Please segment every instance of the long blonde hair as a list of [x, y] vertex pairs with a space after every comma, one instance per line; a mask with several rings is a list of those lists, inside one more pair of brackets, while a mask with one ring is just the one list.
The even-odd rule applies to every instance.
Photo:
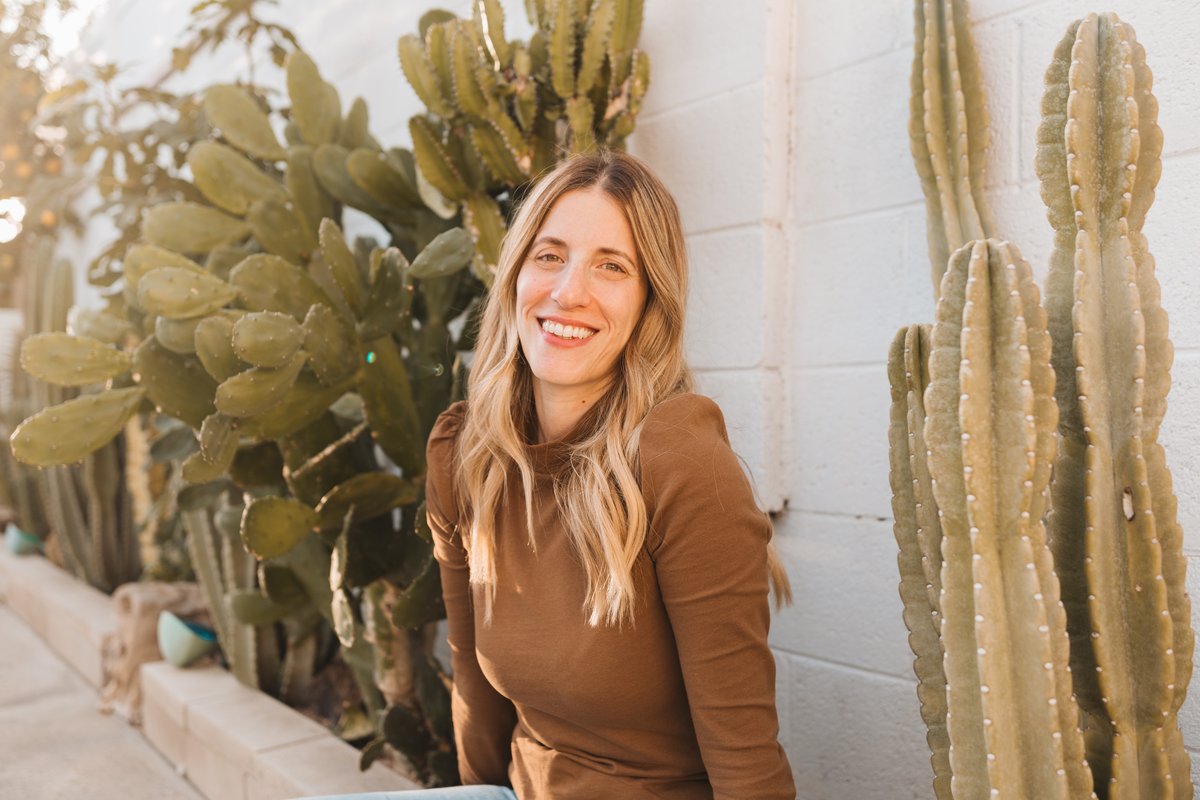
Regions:
[[[590, 625], [632, 623], [635, 600], [634, 563], [646, 539], [647, 514], [637, 477], [641, 426], [652, 408], [667, 397], [692, 390], [692, 375], [685, 358], [683, 336], [687, 290], [687, 254], [677, 205], [665, 187], [640, 159], [618, 151], [601, 150], [565, 159], [532, 187], [513, 219], [502, 245], [495, 282], [485, 301], [468, 386], [466, 419], [458, 440], [457, 496], [460, 500], [459, 521], [468, 549], [471, 582], [483, 604], [485, 620], [490, 620], [496, 585], [494, 525], [505, 494], [508, 474], [514, 465], [521, 476], [529, 541], [534, 545], [532, 497], [534, 474], [526, 453], [526, 424], [534, 406], [532, 374], [520, 350], [516, 301], [517, 276], [535, 237], [555, 202], [569, 191], [597, 187], [624, 209], [648, 288], [645, 308], [617, 365], [612, 383], [588, 416], [599, 422], [569, 446], [570, 466], [555, 479], [554, 496], [572, 544], [587, 576], [584, 609]], [[772, 546], [768, 561], [777, 602], [792, 599], [785, 572]]]

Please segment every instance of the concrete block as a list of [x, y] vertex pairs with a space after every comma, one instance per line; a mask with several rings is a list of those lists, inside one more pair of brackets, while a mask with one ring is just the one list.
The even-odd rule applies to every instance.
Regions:
[[685, 231], [690, 234], [702, 231], [756, 224], [763, 219], [765, 190], [768, 178], [764, 171], [765, 136], [761, 124], [764, 114], [763, 84], [756, 83], [697, 101], [681, 108], [639, 117], [637, 131], [629, 138], [629, 152], [648, 161], [678, 202]]
[[346, 794], [361, 792], [414, 790], [422, 787], [378, 762], [365, 772], [359, 772], [359, 750], [331, 736], [325, 736], [257, 753], [246, 783], [246, 800], [279, 800], [301, 796]]
[[265, 694], [239, 685], [231, 691], [195, 699], [188, 703], [186, 716], [187, 734], [185, 758], [189, 774], [194, 774], [194, 759], [219, 758], [228, 764], [228, 770], [249, 774], [257, 753], [276, 747], [331, 735], [323, 726]]
[[808, 800], [924, 800], [931, 795], [932, 773], [914, 683], [795, 656], [788, 656], [792, 686], [792, 735], [786, 745], [798, 789]]
[[898, 594], [897, 547], [890, 522], [797, 512], [786, 514], [777, 530], [776, 542], [792, 583], [795, 602], [772, 621], [771, 646], [782, 652], [826, 659], [911, 680], [913, 658], [902, 617], [903, 607]]
[[105, 642], [115, 631], [115, 615], [110, 597], [83, 583], [40, 556], [15, 557], [5, 551], [6, 592], [11, 606], [65, 661], [96, 689], [105, 683], [102, 655]]
[[697, 391], [712, 397], [722, 408], [732, 448], [748, 464], [754, 490], [761, 507], [768, 511], [779, 511], [785, 504], [782, 478], [785, 473], [783, 462], [784, 453], [779, 433], [783, 424], [783, 381], [781, 373], [766, 370], [697, 372]]
[[1200, 306], [1200, 277], [1190, 265], [1194, 259], [1193, 253], [1200, 249], [1200, 228], [1195, 223], [1195, 211], [1200, 203], [1200, 152], [1164, 160], [1162, 174], [1156, 193], [1156, 199], [1147, 216], [1144, 231], [1156, 263], [1155, 272], [1162, 289], [1162, 303], [1170, 318], [1170, 335], [1177, 349], [1200, 349], [1200, 316], [1193, 311]]
[[241, 687], [229, 672], [217, 666], [180, 669], [164, 661], [144, 663], [139, 670], [143, 693], [143, 734], [173, 765], [182, 766], [185, 762], [185, 743], [187, 736], [187, 709], [189, 704], [200, 699], [238, 691]]
[[711, 233], [696, 234], [689, 238], [691, 292], [688, 300], [687, 337], [687, 359], [694, 369], [731, 368], [754, 368], [764, 361], [767, 338], [783, 339], [768, 317], [768, 274], [782, 272], [779, 262], [768, 262], [764, 255], [765, 241], [764, 226], [759, 225]]
[[799, 369], [790, 372], [791, 462], [786, 490], [791, 510], [857, 515], [890, 522], [891, 517], [887, 436], [890, 396], [885, 364], [882, 360], [876, 364], [850, 367]]
[[710, 3], [705, 5], [703, 13], [696, 13], [695, 5], [684, 0], [646, 3], [640, 46], [651, 55], [652, 77], [643, 112], [648, 117], [736, 89], [760, 80], [764, 74], [765, 54], [764, 42], [772, 32], [768, 27], [768, 0], [753, 0], [743, 3]]
[[933, 318], [934, 304], [926, 235], [924, 203], [897, 209], [797, 227], [793, 232], [790, 251], [792, 300], [787, 318], [791, 326], [791, 364], [799, 368], [884, 362], [893, 336], [901, 326]]
[[908, 77], [912, 53], [905, 50], [889, 52], [819, 77], [797, 81], [793, 100], [794, 180], [794, 221], [801, 224], [836, 219], [868, 211], [885, 209], [923, 199], [912, 160], [907, 129], [909, 117]]
[[250, 762], [248, 757], [231, 760], [217, 742], [207, 742], [189, 735], [185, 742], [185, 754], [184, 775], [208, 800], [244, 800], [246, 796], [246, 785]]
[[798, 4], [795, 20], [795, 76], [800, 79], [817, 77], [900, 48], [905, 37], [911, 38], [913, 23], [911, 3], [901, 5], [895, 0], [867, 0], [856, 5], [852, 13], [829, 13], [830, 9], [819, 4]]

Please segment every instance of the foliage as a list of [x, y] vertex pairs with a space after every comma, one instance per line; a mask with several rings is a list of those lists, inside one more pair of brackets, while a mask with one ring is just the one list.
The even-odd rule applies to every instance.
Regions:
[[[55, 113], [86, 122], [66, 127], [87, 132], [71, 144], [101, 167], [108, 213], [117, 215], [122, 237], [89, 270], [93, 281], [109, 287], [108, 308], [66, 336], [34, 338], [23, 348], [29, 370], [52, 382], [94, 382], [76, 405], [48, 409], [26, 420], [11, 437], [16, 457], [41, 465], [78, 459], [149, 406], [184, 423], [165, 431], [155, 447], [181, 462], [178, 507], [196, 573], [211, 602], [223, 651], [240, 680], [292, 698], [332, 656], [335, 639], [356, 677], [376, 735], [363, 754], [365, 766], [389, 744], [402, 752], [422, 780], [435, 785], [456, 782], [447, 677], [430, 655], [431, 623], [443, 615], [437, 567], [423, 513], [424, 443], [437, 415], [461, 393], [466, 373], [459, 353], [473, 347], [474, 316], [495, 269], [506, 218], [534, 175], [570, 151], [620, 145], [631, 129], [648, 80], [648, 60], [635, 49], [642, 4], [604, 1], [592, 8], [563, 3], [555, 18], [533, 4], [538, 29], [529, 44], [505, 40], [499, 3], [479, 0], [469, 21], [433, 11], [421, 19], [421, 36], [401, 39], [401, 65], [432, 112], [409, 121], [415, 148], [384, 147], [370, 134], [367, 105], [359, 98], [344, 109], [336, 90], [300, 49], [286, 55], [287, 105], [247, 84], [225, 83], [186, 98], [150, 88], [109, 92], [104, 102], [64, 96]], [[234, 22], [224, 12], [255, 5], [230, 1], [197, 7], [223, 21], [227, 33], [196, 36], [195, 43], [273, 31], [272, 51], [295, 41], [279, 27]], [[347, 206], [377, 220], [389, 242], [347, 241], [340, 221]], [[169, 118], [118, 132], [127, 103], [166, 111]], [[341, 727], [358, 737], [362, 710], [350, 709]]]

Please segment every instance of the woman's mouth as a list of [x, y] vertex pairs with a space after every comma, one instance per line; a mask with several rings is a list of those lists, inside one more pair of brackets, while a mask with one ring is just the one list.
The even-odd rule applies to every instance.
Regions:
[[582, 326], [566, 325], [546, 319], [539, 319], [540, 326], [544, 333], [561, 340], [585, 340], [594, 335], [597, 331]]

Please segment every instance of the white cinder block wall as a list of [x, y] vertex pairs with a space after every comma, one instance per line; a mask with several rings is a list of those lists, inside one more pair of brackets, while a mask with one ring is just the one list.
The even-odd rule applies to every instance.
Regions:
[[[631, 151], [648, 160], [678, 196], [688, 234], [692, 271], [688, 343], [701, 388], [721, 402], [735, 446], [752, 468], [760, 499], [776, 515], [777, 541], [791, 573], [797, 602], [774, 622], [781, 730], [803, 800], [929, 798], [930, 774], [898, 595], [887, 470], [885, 353], [897, 327], [933, 316], [922, 197], [907, 145], [908, 85], [912, 48], [912, 0], [863, 0], [840, 4], [810, 0], [647, 0], [643, 45], [652, 58], [652, 85]], [[1043, 72], [1068, 23], [1090, 11], [1115, 10], [1136, 28], [1153, 71], [1166, 145], [1163, 176], [1146, 226], [1176, 344], [1175, 385], [1162, 437], [1175, 476], [1195, 595], [1200, 595], [1200, 461], [1200, 283], [1193, 263], [1200, 248], [1200, 57], [1200, 12], [1190, 0], [1112, 0], [1101, 6], [1074, 0], [975, 0], [970, 7], [993, 119], [988, 191], [999, 225], [1043, 278], [1051, 240], [1032, 165]], [[386, 144], [407, 144], [406, 119], [421, 107], [396, 65], [395, 42], [432, 2], [285, 1], [280, 11], [347, 102], [361, 94], [371, 105], [373, 132]], [[170, 0], [109, 0], [84, 39], [85, 49], [151, 65], [169, 53], [171, 25], [183, 26], [186, 5]], [[1193, 699], [1183, 709], [1188, 745], [1200, 748], [1200, 703]], [[529, 35], [520, 2], [505, 0], [510, 36]], [[446, 0], [439, 5], [463, 14], [469, 0]]]
[[[689, 234], [693, 271], [689, 350], [703, 389], [721, 401], [737, 447], [752, 465], [763, 500], [777, 515], [777, 540], [790, 569], [798, 601], [774, 622], [782, 735], [804, 800], [928, 798], [931, 777], [898, 595], [887, 470], [887, 347], [898, 326], [933, 319], [923, 200], [907, 145], [908, 85], [913, 43], [912, 0], [864, 0], [851, 4], [757, 0], [736, 4], [650, 0], [643, 40], [653, 59], [653, 88], [632, 149], [659, 169], [679, 198]], [[1052, 241], [1032, 166], [1043, 72], [1068, 23], [1090, 11], [1115, 10], [1134, 26], [1149, 55], [1166, 143], [1163, 178], [1146, 229], [1157, 262], [1177, 352], [1170, 412], [1161, 435], [1174, 470], [1195, 585], [1200, 586], [1200, 497], [1188, 477], [1200, 468], [1200, 426], [1194, 420], [1200, 401], [1200, 318], [1193, 312], [1200, 289], [1189, 263], [1200, 239], [1193, 223], [1200, 166], [1200, 64], [1189, 44], [1200, 32], [1200, 11], [1189, 2], [1114, 2], [1102, 7], [1072, 0], [978, 0], [970, 7], [993, 117], [989, 193], [1001, 231], [1018, 245], [1042, 278]], [[1200, 746], [1200, 704], [1190, 701], [1183, 712], [1186, 741]]]

